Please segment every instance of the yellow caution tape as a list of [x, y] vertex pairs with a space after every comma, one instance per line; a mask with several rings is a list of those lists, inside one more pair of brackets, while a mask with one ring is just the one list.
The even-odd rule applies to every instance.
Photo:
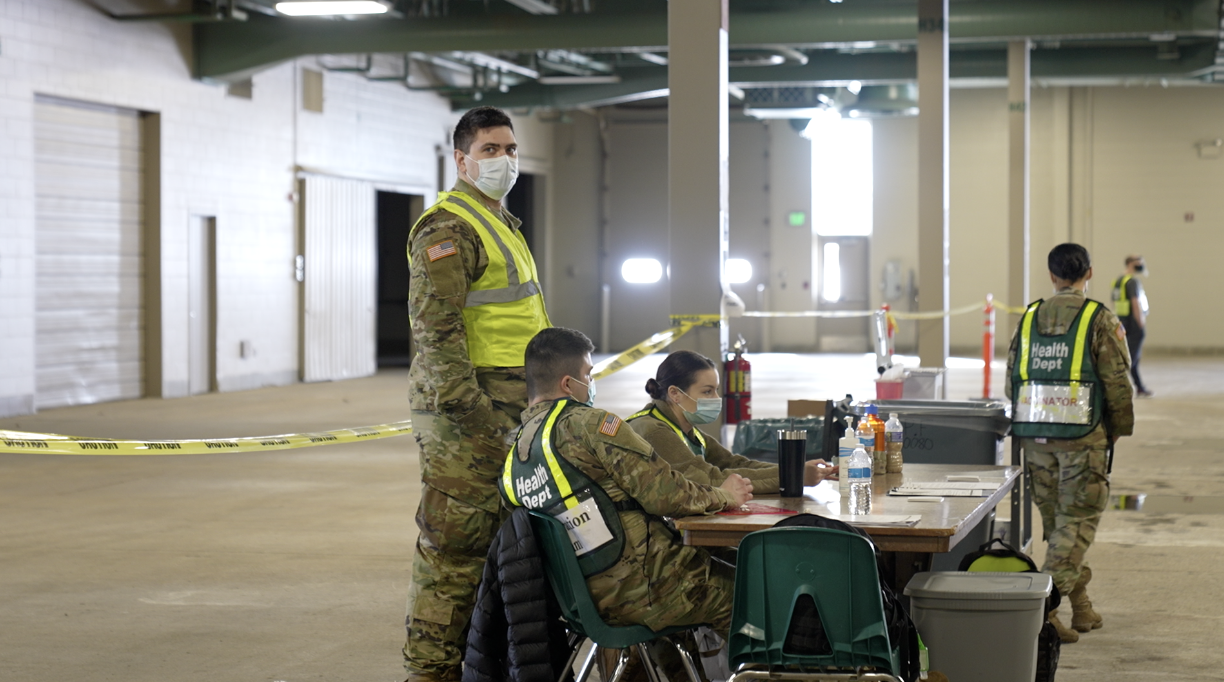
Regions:
[[398, 437], [412, 432], [411, 421], [401, 421], [388, 424], [309, 433], [256, 437], [192, 440], [161, 440], [143, 441], [84, 438], [59, 435], [0, 430], [0, 452], [70, 455], [191, 455], [223, 452], [244, 453], [291, 449]]
[[[848, 318], [869, 317], [875, 314], [878, 310], [854, 311], [793, 311], [787, 312], [745, 311], [741, 316], [751, 318]], [[908, 312], [890, 311], [890, 315], [895, 319], [912, 320], [929, 320], [952, 316], [984, 311], [984, 303], [976, 303], [945, 311], [917, 312]], [[998, 310], [1010, 313], [1019, 314], [1025, 311], [1025, 307], [1015, 308], [995, 303], [994, 307]]]
[[670, 322], [673, 327], [688, 324], [691, 326], [701, 326], [718, 328], [722, 325], [723, 316], [719, 314], [691, 314], [689, 315], [670, 315]]
[[[395, 437], [411, 433], [412, 429], [410, 420], [387, 424], [312, 433], [221, 439], [140, 441], [85, 438], [59, 435], [0, 430], [0, 453], [27, 453], [73, 455], [189, 455], [222, 452], [255, 452], [301, 448]], [[696, 327], [717, 327], [722, 324], [723, 316], [715, 314], [670, 315], [672, 327], [656, 334], [621, 353], [596, 364], [592, 371], [593, 379], [602, 379], [665, 348]], [[848, 318], [873, 316], [876, 310], [864, 311], [806, 311], [780, 312], [746, 311], [742, 317], [761, 318]], [[899, 319], [921, 320], [968, 313], [984, 309], [981, 303], [946, 311], [908, 313], [888, 311], [890, 322]], [[1013, 308], [995, 303], [995, 308], [1010, 313], [1023, 313], [1025, 308]]]
[[635, 363], [643, 358], [655, 353], [669, 345], [695, 327], [698, 323], [689, 321], [674, 326], [667, 330], [655, 334], [624, 352], [600, 362], [593, 367], [591, 375], [593, 379], [599, 380]]
[[758, 318], [846, 318], [869, 317], [874, 315], [875, 311], [787, 311], [777, 312], [755, 311], [745, 311], [741, 317]]
[[894, 316], [898, 319], [917, 320], [925, 320], [940, 319], [944, 317], [984, 311], [984, 303], [976, 303], [959, 308], [943, 311], [921, 312], [893, 312]]

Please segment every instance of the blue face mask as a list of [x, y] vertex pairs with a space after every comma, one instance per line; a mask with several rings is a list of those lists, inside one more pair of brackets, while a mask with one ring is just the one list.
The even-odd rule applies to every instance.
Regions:
[[588, 388], [588, 398], [584, 401], [578, 401], [576, 396], [572, 396], [575, 401], [585, 404], [589, 407], [593, 407], [596, 395], [596, 386], [593, 379], [589, 385], [571, 377], [573, 381]]
[[682, 406], [678, 405], [686, 418], [690, 424], [707, 424], [716, 420], [720, 414], [722, 409], [722, 398], [710, 398], [694, 399], [682, 390], [679, 390], [683, 395], [696, 403], [697, 407], [696, 413], [690, 412]]

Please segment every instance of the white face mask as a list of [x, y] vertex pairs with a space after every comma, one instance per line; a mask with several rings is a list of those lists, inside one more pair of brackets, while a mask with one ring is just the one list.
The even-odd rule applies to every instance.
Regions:
[[[465, 166], [468, 171], [468, 178], [473, 186], [487, 196], [495, 201], [500, 201], [513, 187], [519, 175], [517, 158], [505, 155], [484, 159], [478, 161], [465, 154], [466, 161]], [[478, 173], [474, 176], [470, 175], [474, 169]]]

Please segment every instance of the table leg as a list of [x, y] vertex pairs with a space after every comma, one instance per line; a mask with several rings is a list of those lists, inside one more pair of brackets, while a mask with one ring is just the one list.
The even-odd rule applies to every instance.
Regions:
[[898, 596], [903, 595], [904, 589], [915, 574], [930, 570], [933, 556], [931, 553], [901, 552], [884, 552], [883, 557], [886, 575], [883, 577]]

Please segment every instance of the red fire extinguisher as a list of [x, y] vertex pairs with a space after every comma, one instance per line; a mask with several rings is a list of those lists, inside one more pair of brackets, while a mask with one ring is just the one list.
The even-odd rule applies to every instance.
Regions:
[[724, 365], [725, 387], [724, 393], [726, 409], [725, 423], [734, 424], [751, 419], [751, 365], [744, 355], [746, 351], [746, 343], [741, 335], [733, 347], [733, 351], [727, 354]]

